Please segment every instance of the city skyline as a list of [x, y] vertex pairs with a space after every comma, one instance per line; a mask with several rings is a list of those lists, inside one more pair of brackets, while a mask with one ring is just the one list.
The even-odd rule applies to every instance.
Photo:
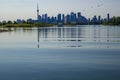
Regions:
[[62, 1], [52, 0], [45, 0], [47, 1], [39, 0], [35, 1], [31, 0], [23, 0], [25, 1], [19, 0], [11, 0], [11, 2], [10, 2], [7, 0], [1, 0], [0, 6], [1, 12], [0, 10], [1, 15], [0, 16], [0, 21], [3, 20], [10, 20], [25, 19], [25, 20], [29, 18], [35, 19], [37, 18], [36, 15], [36, 7], [37, 3], [39, 4], [39, 8], [40, 14], [44, 14], [46, 13], [50, 16], [55, 16], [59, 13], [62, 13], [66, 15], [70, 13], [71, 12], [76, 12], [74, 13], [80, 12], [85, 16], [88, 18], [92, 18], [95, 15], [99, 16], [99, 14], [102, 18], [106, 17], [106, 14], [109, 13], [110, 13], [111, 16], [119, 16], [120, 10], [117, 10], [119, 6], [120, 1], [106, 0], [76, 0], [72, 1], [72, 0], [67, 1], [61, 0]]

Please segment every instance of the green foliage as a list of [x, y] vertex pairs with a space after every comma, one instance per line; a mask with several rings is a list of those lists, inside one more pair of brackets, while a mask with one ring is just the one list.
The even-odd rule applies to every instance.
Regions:
[[33, 24], [38, 27], [40, 26], [41, 27], [45, 26], [44, 25], [44, 23], [37, 22]]
[[7, 24], [12, 24], [12, 21], [8, 21]]
[[24, 20], [22, 20], [22, 23], [24, 24], [28, 23]]
[[41, 22], [37, 22], [33, 24], [35, 25], [33, 26], [40, 27], [46, 27], [53, 26], [53, 24], [50, 24]]
[[53, 24], [40, 23], [39, 22], [33, 23], [25, 23], [19, 24], [14, 21], [12, 24], [10, 21], [8, 22], [2, 26], [5, 27], [46, 27], [53, 26]]
[[115, 17], [115, 16], [111, 18], [110, 21], [105, 22], [102, 24], [107, 25], [120, 25], [120, 17]]
[[8, 24], [4, 25], [4, 27], [33, 27], [33, 25], [29, 24]]
[[6, 25], [7, 23], [8, 22], [4, 21], [3, 20], [2, 25]]
[[12, 23], [17, 24], [17, 22], [15, 21]]
[[13, 21], [13, 22], [9, 20], [10, 21], [5, 22], [7, 21], [4, 21], [0, 23], [0, 27], [46, 27], [53, 26], [53, 24], [51, 24], [40, 22], [33, 22], [29, 20], [29, 21], [22, 20], [22, 23], [18, 23], [15, 21]]

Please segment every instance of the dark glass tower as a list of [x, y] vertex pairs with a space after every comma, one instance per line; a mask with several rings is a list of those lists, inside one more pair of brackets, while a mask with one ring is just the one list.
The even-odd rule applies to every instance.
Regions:
[[107, 21], [111, 20], [110, 19], [110, 14], [108, 12], [107, 17]]

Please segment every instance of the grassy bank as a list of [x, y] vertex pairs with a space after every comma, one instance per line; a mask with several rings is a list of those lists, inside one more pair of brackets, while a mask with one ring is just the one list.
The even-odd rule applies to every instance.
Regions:
[[46, 27], [53, 26], [53, 24], [41, 23], [37, 23], [31, 24], [27, 23], [17, 24], [11, 23], [13, 24], [8, 24], [0, 25], [0, 27]]

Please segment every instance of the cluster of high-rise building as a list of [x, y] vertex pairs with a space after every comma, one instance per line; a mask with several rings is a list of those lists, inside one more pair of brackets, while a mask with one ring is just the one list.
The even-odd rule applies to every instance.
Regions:
[[110, 19], [110, 17], [109, 12], [106, 17], [107, 18], [102, 19], [101, 16], [96, 17], [98, 16], [95, 15], [91, 20], [89, 18], [88, 21], [89, 23], [94, 24], [99, 24], [103, 22], [109, 21]]
[[[95, 15], [92, 19], [88, 18], [85, 17], [81, 15], [81, 12], [76, 13], [72, 12], [71, 13], [66, 15], [64, 14], [59, 13], [58, 15], [54, 17], [53, 15], [52, 17], [48, 16], [47, 12], [46, 14], [41, 14], [40, 16], [39, 11], [39, 7], [37, 4], [37, 20], [32, 20], [31, 18], [26, 21], [31, 22], [40, 22], [54, 24], [62, 23], [65, 24], [100, 24], [105, 21], [109, 21], [110, 20], [110, 16], [111, 15], [107, 14], [106, 18], [102, 19], [101, 16], [96, 17], [98, 16]], [[19, 19], [16, 21], [19, 23], [21, 23], [21, 20]]]
[[55, 24], [59, 23], [68, 24], [66, 23], [75, 24], [99, 24], [103, 22], [104, 21], [109, 21], [110, 20], [110, 16], [111, 15], [107, 14], [107, 17], [103, 19], [102, 20], [101, 16], [96, 17], [98, 16], [94, 16], [92, 19], [88, 18], [88, 19], [80, 14], [82, 13], [80, 12], [76, 13], [72, 12], [71, 13], [66, 15], [64, 14], [59, 13], [58, 15], [54, 17], [55, 16], [49, 17], [47, 13], [42, 15], [39, 15], [39, 7], [37, 4], [37, 21], [36, 19], [37, 22], [50, 23]]
[[46, 14], [42, 15], [38, 15], [37, 21], [39, 22], [50, 23], [56, 24], [59, 23], [65, 23], [63, 24], [71, 23], [75, 24], [76, 23], [88, 23], [88, 21], [84, 16], [83, 17], [79, 11], [78, 14], [77, 14], [73, 12], [70, 13], [72, 14], [63, 15], [65, 14], [60, 14], [60, 13], [55, 17], [51, 16], [53, 17], [50, 17]]
[[[110, 19], [110, 17], [108, 13], [106, 17], [107, 18], [102, 19], [104, 18], [101, 18], [101, 16], [96, 17], [98, 16], [94, 16], [94, 17], [90, 19], [90, 18], [87, 19], [86, 17], [82, 16], [80, 12], [77, 13], [77, 14], [73, 12], [70, 12], [72, 13], [65, 15], [66, 14], [61, 14], [59, 13], [55, 18], [54, 16], [50, 17], [47, 15], [49, 14], [37, 15], [37, 20], [33, 20], [32, 18], [27, 19], [27, 22], [34, 22], [32, 23], [36, 22], [40, 22], [52, 24], [56, 24], [60, 23], [67, 24], [101, 24], [103, 22], [111, 20]], [[22, 23], [22, 21], [23, 20], [19, 19], [18, 18], [17, 23]]]

